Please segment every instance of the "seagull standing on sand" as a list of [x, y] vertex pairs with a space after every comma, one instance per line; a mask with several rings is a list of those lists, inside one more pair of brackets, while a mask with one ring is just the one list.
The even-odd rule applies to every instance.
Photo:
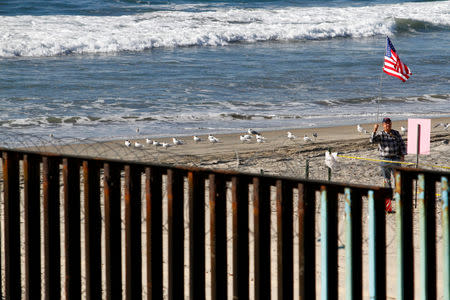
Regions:
[[174, 137], [173, 140], [173, 144], [176, 145], [181, 145], [185, 143], [181, 140], [178, 140], [178, 139]]
[[319, 135], [315, 132], [312, 134], [314, 138], [314, 141], [316, 141], [316, 140], [318, 136]]
[[167, 143], [163, 142], [161, 145], [162, 147], [166, 149], [171, 146], [169, 143]]
[[257, 143], [261, 143], [265, 142], [266, 139], [264, 139], [266, 138], [260, 135], [257, 135], [256, 139]]
[[197, 136], [193, 136], [194, 143], [195, 142], [197, 143], [201, 141], [201, 138]]
[[219, 142], [219, 139], [218, 139], [212, 135], [210, 134], [208, 137], [208, 139], [211, 143], [215, 143]]
[[407, 132], [407, 128], [406, 128], [402, 126], [401, 127], [400, 129], [403, 135], [404, 134]]
[[131, 142], [128, 140], [125, 141], [125, 146], [128, 147], [132, 146], [131, 145]]
[[242, 135], [240, 136], [240, 140], [242, 143], [246, 142], [250, 142], [250, 136], [248, 135]]
[[296, 138], [295, 135], [294, 135], [290, 132], [288, 130], [287, 134], [287, 138], [291, 140], [295, 139]]
[[151, 139], [147, 138], [146, 139], [146, 143], [149, 145], [153, 144], [153, 141]]
[[137, 148], [143, 148], [143, 145], [140, 143], [139, 142], [135, 142], [134, 147]]
[[364, 133], [365, 129], [359, 124], [357, 124], [357, 131], [360, 133]]
[[312, 142], [312, 139], [311, 138], [306, 135], [308, 134], [305, 134], [303, 140], [306, 142]]
[[260, 133], [250, 128], [250, 129], [247, 130], [248, 134], [253, 135], [260, 135]]
[[157, 142], [159, 141], [154, 140], [152, 143], [155, 147], [160, 146], [161, 146], [161, 143]]

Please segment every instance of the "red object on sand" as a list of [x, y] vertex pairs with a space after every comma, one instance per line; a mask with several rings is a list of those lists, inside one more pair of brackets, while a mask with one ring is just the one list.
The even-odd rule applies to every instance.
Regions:
[[385, 201], [385, 211], [388, 212], [388, 213], [393, 211], [392, 208], [392, 200], [390, 198], [386, 198]]

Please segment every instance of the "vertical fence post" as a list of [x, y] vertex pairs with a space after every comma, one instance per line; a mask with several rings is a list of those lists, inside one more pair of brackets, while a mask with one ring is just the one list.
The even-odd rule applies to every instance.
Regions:
[[398, 249], [397, 253], [398, 265], [398, 300], [405, 300], [414, 299], [414, 261], [413, 257], [412, 212], [412, 178], [411, 178], [397, 169], [395, 172], [395, 199], [398, 207], [396, 217], [398, 243], [397, 245]]
[[37, 296], [41, 297], [41, 253], [40, 244], [41, 240], [40, 227], [35, 224], [40, 224], [40, 169], [39, 160], [37, 156], [26, 154], [23, 159], [24, 187], [25, 241], [25, 263], [26, 283], [25, 291], [26, 289], [25, 299], [32, 299]]
[[277, 242], [278, 254], [278, 299], [293, 299], [293, 221], [293, 191], [291, 186], [281, 180], [277, 180], [276, 184], [277, 192], [277, 230], [278, 238]]
[[315, 244], [316, 240], [315, 235], [316, 234], [315, 227], [316, 217], [315, 219], [316, 210], [315, 191], [310, 185], [304, 184], [298, 184], [298, 195], [299, 199], [298, 204], [299, 228], [298, 227], [299, 235], [299, 297], [301, 300], [316, 299], [316, 271], [315, 266], [316, 262], [315, 253]]
[[232, 179], [232, 200], [233, 222], [233, 297], [240, 299], [248, 299], [249, 295], [249, 259], [248, 236], [248, 185], [243, 177], [234, 176]]
[[421, 299], [436, 299], [436, 243], [435, 232], [436, 228], [435, 219], [435, 192], [434, 181], [430, 182], [430, 176], [426, 176], [423, 174], [418, 174], [418, 191], [417, 196], [419, 207], [419, 243], [421, 247], [420, 256], [420, 279], [422, 288], [421, 289]]
[[84, 193], [85, 223], [85, 242], [86, 264], [86, 295], [87, 299], [99, 299], [101, 296], [101, 221], [100, 198], [100, 190], [99, 186], [100, 182], [98, 161], [83, 161]]
[[21, 299], [21, 279], [20, 256], [20, 199], [19, 176], [19, 159], [17, 153], [3, 152], [3, 165], [4, 187], [4, 207], [5, 215], [4, 220], [5, 250], [5, 289], [6, 299]]
[[386, 242], [385, 233], [385, 209], [384, 194], [376, 193], [372, 190], [368, 191], [369, 227], [369, 295], [370, 299], [386, 299], [386, 261], [385, 240]]
[[60, 260], [61, 253], [60, 244], [60, 200], [59, 163], [57, 158], [43, 157], [43, 175], [44, 221], [45, 277], [46, 299], [60, 299], [61, 295]]
[[270, 299], [271, 295], [270, 266], [270, 231], [270, 187], [264, 179], [259, 177], [254, 177], [253, 180], [254, 212], [254, 241], [255, 273], [255, 299]]
[[142, 299], [142, 273], [141, 256], [142, 256], [141, 247], [141, 173], [137, 166], [131, 165], [125, 165], [125, 224], [126, 230], [125, 234], [126, 244], [126, 299]]
[[190, 239], [189, 243], [190, 269], [190, 299], [205, 299], [205, 184], [204, 179], [200, 173], [188, 172], [189, 198], [189, 235]]
[[210, 219], [211, 251], [211, 300], [228, 299], [227, 286], [227, 257], [226, 222], [226, 183], [223, 177], [217, 174], [209, 174], [209, 181]]
[[360, 193], [349, 188], [345, 188], [345, 233], [346, 243], [345, 247], [346, 265], [346, 299], [349, 300], [362, 299], [362, 230], [362, 224], [361, 197]]
[[333, 190], [328, 191], [326, 186], [321, 186], [321, 262], [322, 266], [321, 279], [321, 298], [324, 300], [337, 299], [338, 294], [337, 275], [338, 275], [337, 268], [337, 193]]
[[167, 169], [168, 211], [168, 219], [169, 255], [169, 300], [176, 300], [185, 298], [184, 291], [184, 216], [183, 212], [184, 192], [184, 178], [179, 172], [173, 169]]
[[146, 213], [147, 221], [146, 225], [147, 233], [147, 281], [148, 297], [151, 299], [163, 299], [163, 282], [162, 259], [163, 255], [162, 242], [163, 241], [162, 234], [162, 174], [160, 169], [147, 167], [145, 170], [146, 178]]
[[449, 204], [449, 190], [448, 177], [443, 176], [441, 177], [442, 201], [442, 228], [443, 240], [442, 244], [443, 266], [443, 299], [450, 299], [450, 227]]
[[64, 158], [63, 163], [64, 202], [64, 211], [65, 229], [64, 233], [65, 237], [65, 255], [66, 259], [65, 276], [65, 285], [66, 299], [80, 299], [81, 295], [81, 253], [80, 230], [80, 170], [79, 161], [74, 159]]
[[105, 247], [105, 266], [106, 296], [107, 299], [111, 299], [116, 296], [122, 297], [122, 277], [121, 224], [121, 168], [113, 163], [104, 163], [104, 205], [105, 227], [105, 235], [104, 239]]

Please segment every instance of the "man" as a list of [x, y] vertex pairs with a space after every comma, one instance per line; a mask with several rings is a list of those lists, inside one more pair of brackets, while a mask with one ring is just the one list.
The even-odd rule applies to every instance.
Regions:
[[[379, 143], [379, 150], [381, 159], [385, 161], [380, 163], [381, 171], [384, 178], [384, 187], [391, 187], [391, 179], [393, 171], [393, 166], [400, 166], [400, 164], [394, 162], [403, 161], [406, 154], [406, 146], [402, 138], [401, 134], [397, 131], [392, 129], [392, 123], [390, 118], [384, 118], [382, 122], [383, 131], [377, 132], [379, 124], [375, 124], [373, 131], [370, 138], [370, 143]], [[387, 161], [393, 161], [391, 162], [385, 162]]]

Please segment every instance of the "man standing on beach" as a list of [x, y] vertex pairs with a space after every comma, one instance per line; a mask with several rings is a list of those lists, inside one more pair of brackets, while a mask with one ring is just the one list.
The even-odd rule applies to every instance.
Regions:
[[[374, 125], [373, 133], [371, 134], [370, 141], [372, 143], [378, 143], [380, 155], [383, 162], [380, 163], [381, 171], [384, 178], [384, 187], [391, 187], [391, 178], [393, 171], [392, 167], [396, 166], [400, 166], [400, 164], [395, 162], [404, 161], [404, 157], [406, 154], [406, 146], [402, 138], [401, 134], [397, 131], [392, 129], [392, 123], [390, 118], [384, 118], [382, 122], [383, 127], [383, 131], [377, 133], [378, 124]], [[386, 162], [391, 161], [393, 162]]]

